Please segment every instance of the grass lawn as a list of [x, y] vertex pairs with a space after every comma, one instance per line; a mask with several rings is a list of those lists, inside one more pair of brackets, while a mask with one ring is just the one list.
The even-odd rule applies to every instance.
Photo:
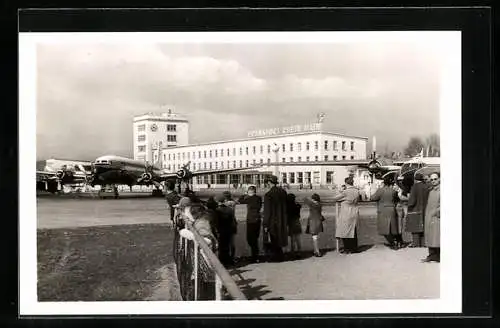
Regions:
[[142, 300], [150, 296], [155, 285], [161, 281], [157, 270], [163, 266], [173, 261], [172, 252], [173, 233], [170, 227], [165, 224], [138, 224], [136, 225], [123, 225], [64, 229], [38, 230], [38, 301], [135, 301]]

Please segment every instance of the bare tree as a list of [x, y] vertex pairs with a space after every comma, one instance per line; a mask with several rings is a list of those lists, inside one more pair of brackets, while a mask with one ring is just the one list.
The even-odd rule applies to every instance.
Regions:
[[408, 143], [408, 146], [405, 148], [404, 153], [405, 155], [413, 157], [414, 156], [418, 155], [424, 147], [424, 143], [420, 137], [411, 137]]
[[427, 137], [425, 142], [426, 150], [425, 152], [426, 156], [439, 156], [440, 152], [440, 139], [438, 134], [434, 133]]

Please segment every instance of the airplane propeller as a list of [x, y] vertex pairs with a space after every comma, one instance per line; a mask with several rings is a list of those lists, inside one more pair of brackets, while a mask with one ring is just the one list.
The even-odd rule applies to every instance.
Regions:
[[148, 183], [149, 182], [152, 180], [152, 174], [150, 172], [146, 172], [142, 174], [140, 180], [142, 182]]
[[176, 172], [176, 175], [178, 179], [182, 180], [189, 179], [189, 172], [190, 174], [189, 167], [191, 162], [190, 160], [187, 164], [183, 165], [181, 169]]
[[56, 173], [56, 178], [59, 180], [63, 180], [63, 179], [66, 175], [65, 171], [63, 170], [58, 170]]

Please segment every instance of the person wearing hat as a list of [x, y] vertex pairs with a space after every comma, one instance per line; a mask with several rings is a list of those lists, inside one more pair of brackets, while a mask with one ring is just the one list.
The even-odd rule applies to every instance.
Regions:
[[256, 194], [256, 186], [250, 186], [248, 190], [246, 195], [242, 195], [237, 201], [241, 204], [247, 204], [246, 227], [246, 234], [247, 242], [251, 249], [251, 259], [253, 263], [257, 263], [259, 260], [259, 238], [261, 226], [261, 217], [262, 197]]
[[336, 229], [335, 236], [337, 239], [341, 239], [344, 247], [339, 252], [346, 254], [357, 253], [358, 249], [357, 234], [357, 230], [356, 228], [359, 217], [359, 209], [357, 205], [360, 197], [359, 190], [353, 186], [354, 180], [352, 176], [345, 178], [345, 188], [340, 190], [332, 199], [336, 202], [340, 202], [340, 206], [339, 215], [336, 219]]
[[220, 195], [215, 198], [218, 204], [216, 211], [217, 216], [216, 223], [216, 228], [218, 233], [219, 249], [219, 259], [223, 265], [231, 265], [235, 262], [231, 255], [231, 241], [233, 234], [234, 225], [233, 221], [234, 217], [234, 213], [232, 209], [225, 204], [226, 198], [224, 195]]
[[383, 181], [383, 186], [376, 191], [374, 195], [372, 195], [370, 199], [378, 202], [377, 211], [377, 229], [379, 234], [384, 236], [388, 242], [391, 249], [396, 250], [402, 247], [403, 241], [400, 234], [399, 234], [398, 219], [396, 211], [396, 205], [399, 201], [397, 191], [392, 187], [394, 182], [391, 176], [386, 176]]
[[271, 243], [272, 261], [280, 262], [284, 260], [283, 247], [287, 247], [288, 243], [287, 206], [287, 193], [285, 190], [278, 186], [278, 180], [276, 176], [271, 176], [268, 181], [271, 187], [264, 197], [264, 215], [263, 222], [264, 232], [269, 234]]
[[217, 229], [217, 210], [218, 204], [215, 200], [214, 196], [210, 196], [206, 202], [207, 203], [205, 203], [207, 216], [210, 218], [210, 223], [214, 236], [216, 236], [217, 240], [219, 239], [219, 235]]
[[199, 202], [194, 202], [192, 201], [183, 208], [183, 213], [185, 220], [189, 221], [201, 236], [205, 238], [209, 246], [214, 246], [216, 239], [211, 223], [212, 219], [205, 207]]
[[412, 242], [410, 247], [424, 247], [424, 225], [425, 209], [428, 197], [429, 189], [424, 180], [423, 174], [416, 172], [414, 179], [414, 183], [411, 188], [408, 203], [408, 211], [405, 229], [408, 232], [412, 233]]
[[434, 172], [429, 175], [431, 184], [432, 186], [428, 193], [428, 197], [425, 209], [425, 220], [424, 224], [425, 244], [429, 251], [429, 255], [421, 262], [440, 262], [440, 172]]
[[170, 210], [170, 218], [173, 223], [174, 221], [175, 213], [175, 209], [174, 205], [178, 204], [181, 198], [179, 194], [175, 191], [175, 183], [172, 181], [167, 181], [166, 184], [166, 189], [165, 198]]

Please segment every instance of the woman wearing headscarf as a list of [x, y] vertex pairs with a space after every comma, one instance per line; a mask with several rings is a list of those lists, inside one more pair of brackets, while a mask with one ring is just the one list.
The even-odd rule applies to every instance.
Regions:
[[312, 235], [313, 244], [314, 250], [314, 256], [319, 257], [323, 256], [319, 249], [318, 237], [320, 233], [324, 231], [322, 222], [324, 219], [322, 213], [322, 206], [320, 202], [320, 196], [315, 193], [309, 198], [305, 198], [304, 202], [309, 208], [309, 216], [307, 222], [307, 227], [306, 232]]
[[397, 191], [392, 187], [393, 181], [390, 176], [384, 178], [382, 187], [377, 190], [371, 197], [371, 200], [378, 202], [377, 215], [377, 225], [378, 233], [384, 236], [388, 242], [390, 247], [395, 250], [400, 248], [403, 242], [400, 233], [399, 235], [398, 219], [396, 211], [396, 205], [399, 201]]

